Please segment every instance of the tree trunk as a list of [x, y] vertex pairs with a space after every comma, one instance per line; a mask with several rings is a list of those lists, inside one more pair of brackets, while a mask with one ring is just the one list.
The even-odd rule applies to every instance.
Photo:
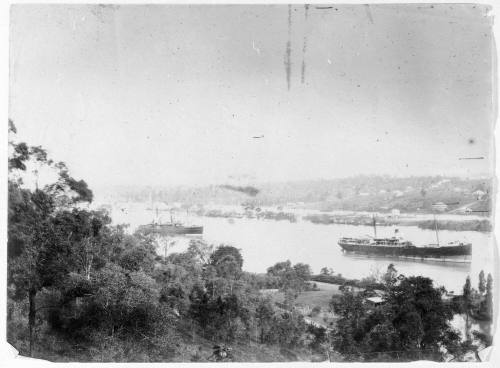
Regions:
[[36, 313], [36, 289], [32, 288], [29, 291], [29, 318], [28, 322], [29, 332], [29, 355], [31, 358], [33, 349], [34, 343], [34, 332]]
[[471, 327], [470, 324], [469, 310], [466, 310], [466, 314], [465, 329], [465, 338], [468, 342], [471, 339], [470, 332]]

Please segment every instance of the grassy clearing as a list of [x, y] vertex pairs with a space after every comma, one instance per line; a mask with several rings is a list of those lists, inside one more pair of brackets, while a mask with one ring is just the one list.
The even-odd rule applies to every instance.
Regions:
[[[302, 307], [308, 307], [311, 311], [316, 307], [320, 307], [320, 313], [317, 314], [313, 313], [304, 313], [308, 318], [326, 327], [332, 327], [337, 318], [330, 312], [330, 302], [334, 296], [340, 297], [341, 293], [339, 289], [339, 285], [317, 282], [316, 283], [318, 290], [301, 292], [295, 301], [297, 306]], [[284, 293], [280, 291], [276, 291], [268, 294], [274, 302], [284, 302]]]

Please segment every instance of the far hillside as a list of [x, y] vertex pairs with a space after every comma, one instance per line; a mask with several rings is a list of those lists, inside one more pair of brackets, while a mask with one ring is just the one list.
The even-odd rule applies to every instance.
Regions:
[[148, 202], [179, 203], [183, 205], [203, 205], [216, 204], [233, 205], [250, 204], [258, 206], [278, 206], [301, 208], [309, 208], [327, 211], [332, 210], [367, 211], [389, 212], [396, 210], [403, 213], [414, 212], [426, 213], [435, 211], [488, 216], [491, 206], [492, 180], [484, 178], [475, 179], [437, 176], [408, 177], [404, 178], [385, 176], [357, 176], [340, 179], [270, 183], [237, 186], [224, 184], [199, 187], [118, 187], [106, 188], [100, 192], [106, 201], [131, 202]]

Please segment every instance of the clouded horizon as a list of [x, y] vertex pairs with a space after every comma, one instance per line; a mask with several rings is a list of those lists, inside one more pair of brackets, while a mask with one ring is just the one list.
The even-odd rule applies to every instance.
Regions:
[[19, 139], [47, 148], [54, 159], [65, 161], [73, 174], [86, 180], [91, 186], [120, 185], [195, 185], [340, 178], [359, 174], [493, 176], [493, 107], [494, 57], [492, 19], [483, 5], [410, 4], [406, 5], [344, 5], [320, 10], [317, 5], [281, 5], [179, 6], [171, 5], [111, 6], [89, 5], [13, 5], [11, 12], [10, 75], [10, 117], [17, 126]]

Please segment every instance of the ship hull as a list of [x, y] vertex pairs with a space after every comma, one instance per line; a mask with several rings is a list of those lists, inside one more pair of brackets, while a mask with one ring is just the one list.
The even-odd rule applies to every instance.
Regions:
[[369, 245], [348, 243], [339, 241], [339, 244], [344, 251], [365, 254], [385, 256], [421, 257], [424, 258], [437, 258], [455, 256], [464, 256], [471, 255], [471, 244], [465, 244], [453, 246], [431, 247], [418, 247], [414, 246], [402, 247], [392, 247], [384, 245], [376, 246], [378, 245]]
[[162, 235], [194, 235], [203, 234], [203, 226], [185, 226], [179, 225], [181, 226], [173, 225], [154, 225], [147, 227], [147, 232], [154, 233]]

